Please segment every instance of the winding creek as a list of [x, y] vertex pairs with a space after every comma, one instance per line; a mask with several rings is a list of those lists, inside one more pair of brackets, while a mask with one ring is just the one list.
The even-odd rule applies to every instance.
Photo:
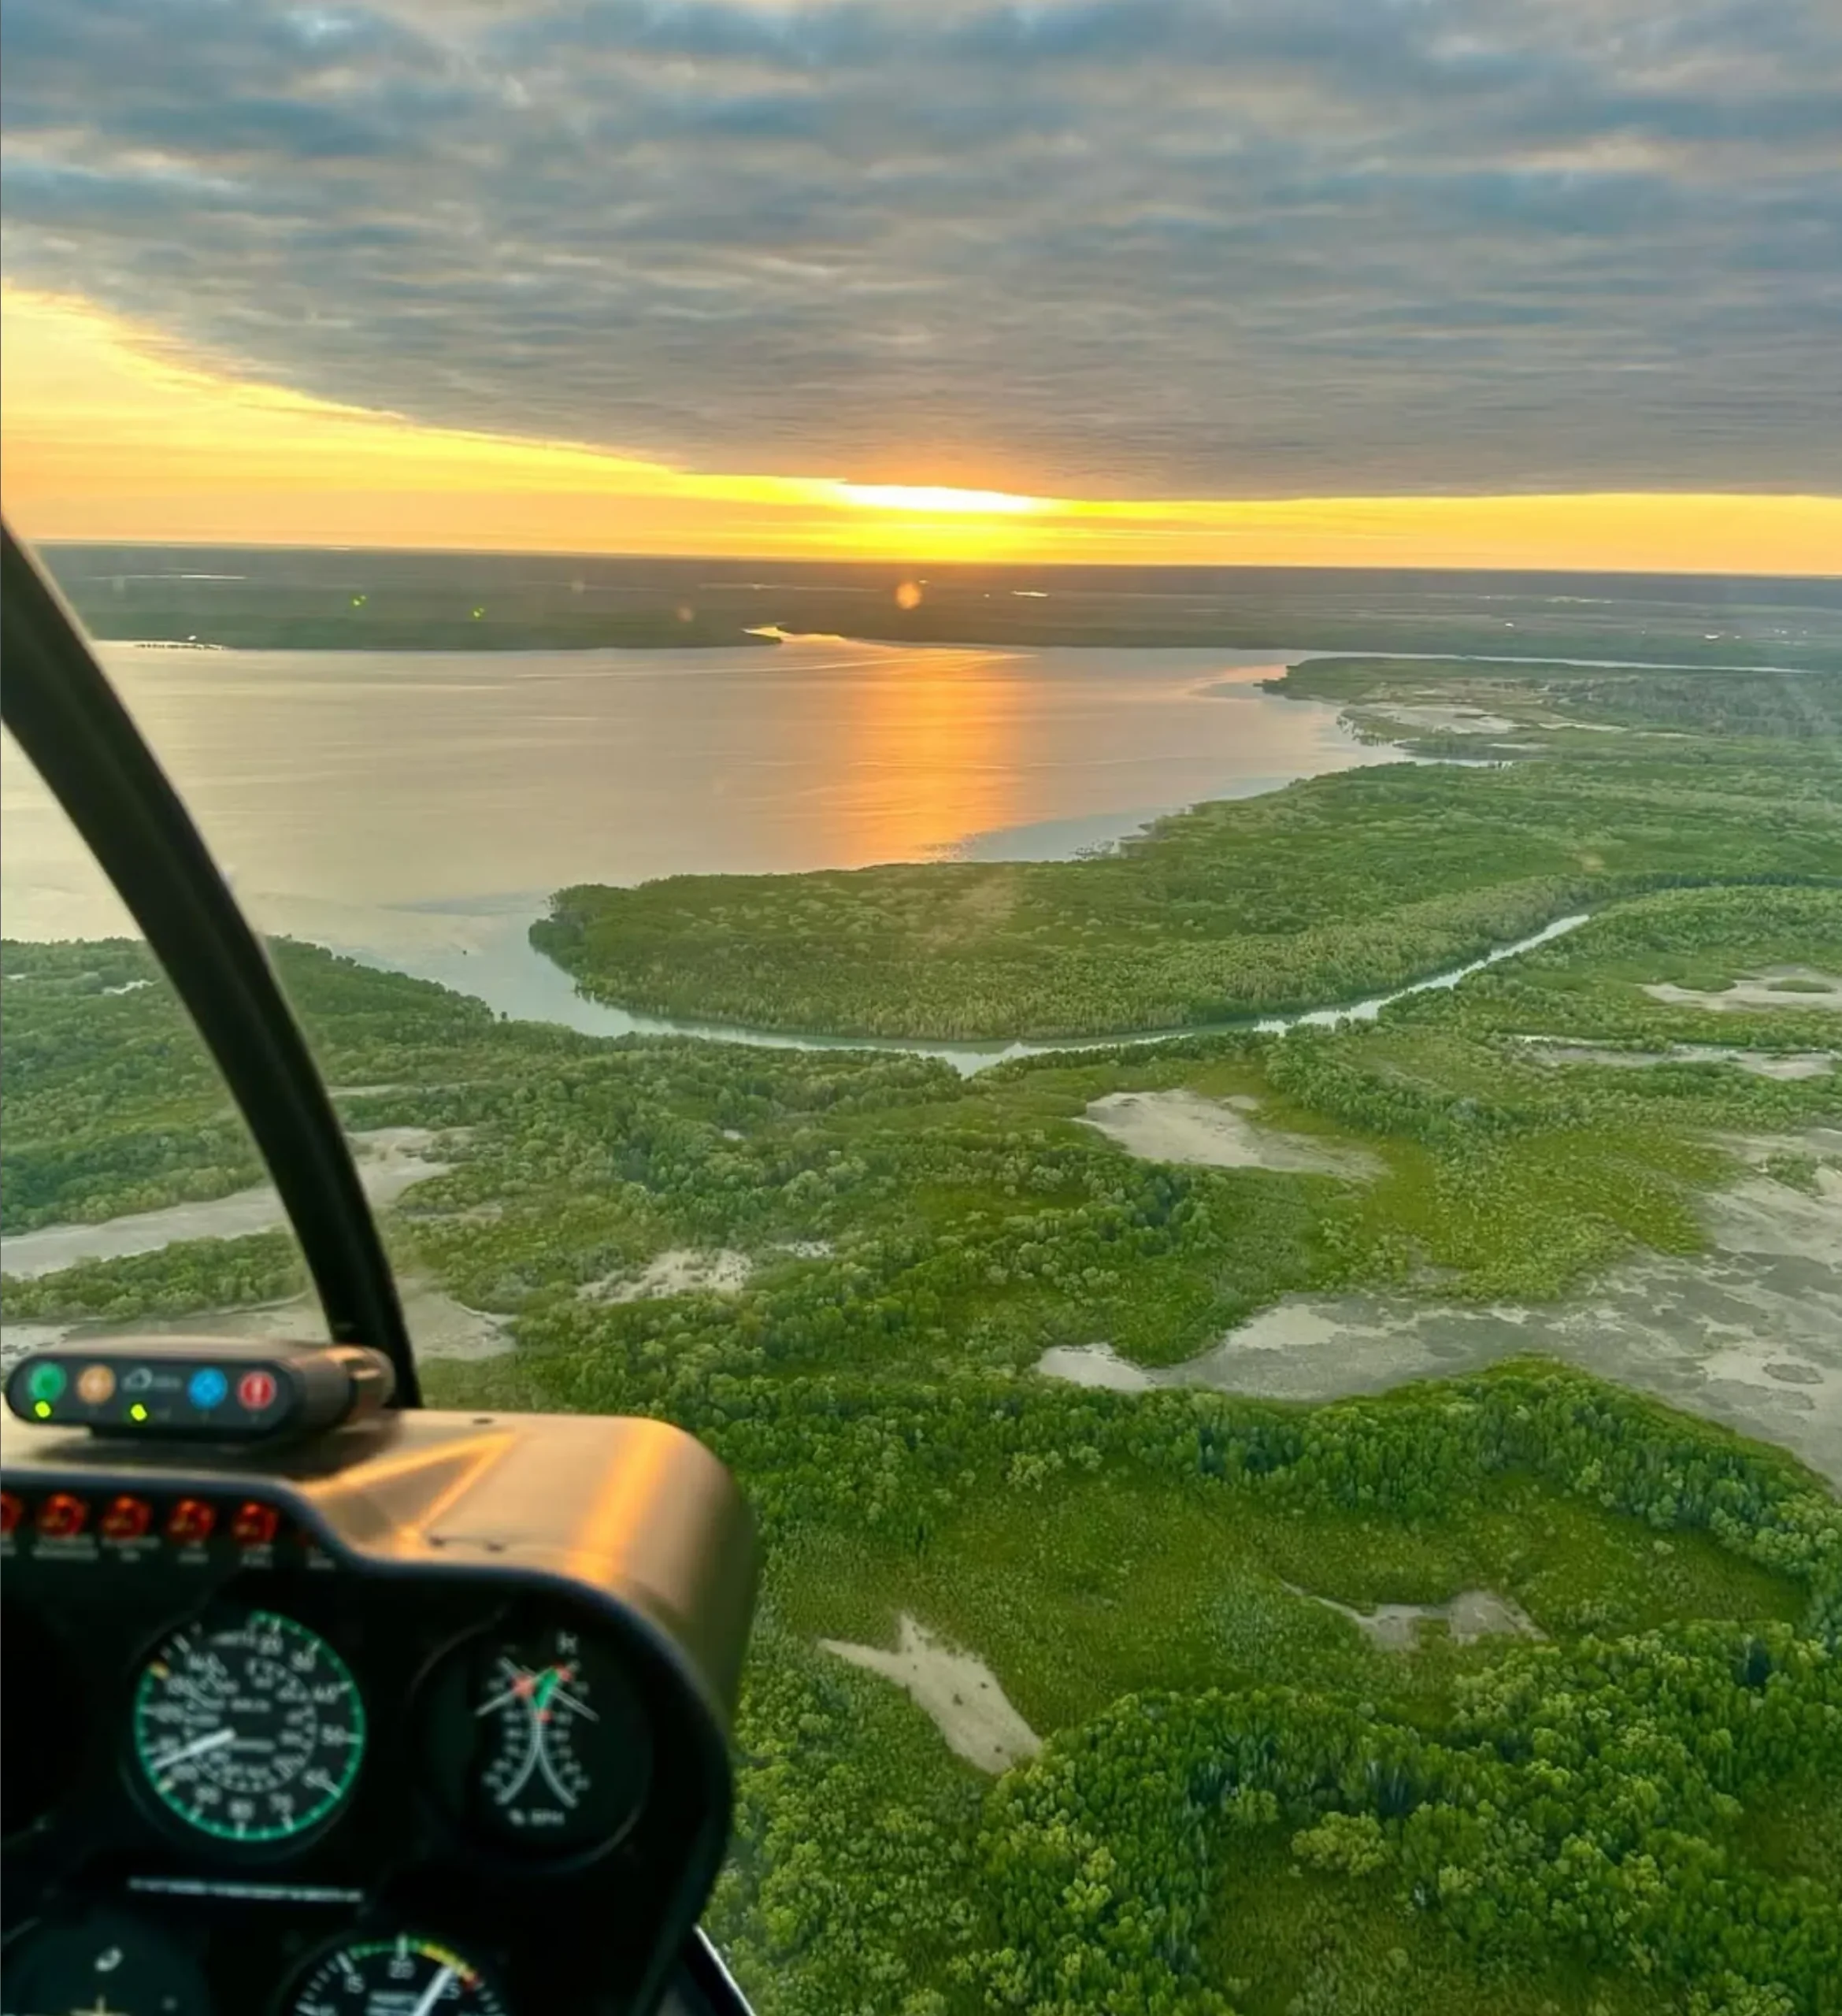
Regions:
[[[1580, 914], [1560, 919], [1525, 939], [1494, 949], [1477, 959], [1369, 1000], [1281, 1016], [1082, 1041], [981, 1047], [836, 1039], [630, 1017], [613, 1009], [602, 1011], [619, 1026], [600, 1033], [649, 1032], [779, 1047], [886, 1050], [941, 1058], [967, 1075], [1015, 1057], [1165, 1043], [1192, 1035], [1240, 1028], [1280, 1034], [1292, 1028], [1373, 1019], [1388, 1003], [1424, 991], [1454, 987], [1466, 976], [1576, 928], [1588, 920]], [[0, 1239], [0, 1272], [28, 1279], [80, 1263], [154, 1251], [181, 1240], [241, 1236], [280, 1227], [287, 1220], [273, 1187], [261, 1184], [213, 1200], [187, 1203], [94, 1223], [45, 1226]], [[428, 1158], [435, 1136], [422, 1128], [394, 1128], [360, 1132], [352, 1137], [361, 1179], [374, 1206], [385, 1206], [415, 1183], [444, 1172], [449, 1165]]]
[[505, 1014], [517, 1012], [500, 1004], [515, 992], [531, 1018], [559, 1021], [587, 1033], [610, 1036], [635, 1034], [671, 1036], [766, 1047], [895, 1052], [939, 1058], [967, 1077], [1006, 1062], [1025, 1057], [1155, 1045], [1193, 1036], [1242, 1031], [1277, 1035], [1301, 1026], [1333, 1027], [1347, 1022], [1373, 1021], [1387, 1005], [1418, 993], [1454, 988], [1471, 974], [1572, 932], [1588, 921], [1583, 913], [1561, 917], [1524, 938], [1492, 948], [1471, 961], [1368, 999], [1270, 1016], [1227, 1018], [1155, 1030], [1036, 1041], [953, 1042], [863, 1036], [843, 1037], [639, 1014], [600, 1003], [578, 993], [569, 976], [524, 943], [524, 956], [554, 976], [547, 982], [522, 972], [516, 947], [507, 943], [470, 977], [487, 981], [485, 988], [458, 979], [450, 984], [479, 995]]

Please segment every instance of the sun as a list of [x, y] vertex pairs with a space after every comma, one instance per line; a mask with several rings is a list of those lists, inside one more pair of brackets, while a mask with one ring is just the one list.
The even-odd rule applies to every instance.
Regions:
[[1045, 500], [1014, 493], [932, 486], [880, 485], [839, 482], [831, 487], [838, 501], [861, 507], [927, 515], [951, 514], [1014, 515], [1029, 513], [1044, 509]]

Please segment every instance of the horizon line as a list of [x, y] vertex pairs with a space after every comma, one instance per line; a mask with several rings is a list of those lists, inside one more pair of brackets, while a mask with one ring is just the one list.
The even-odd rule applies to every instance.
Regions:
[[[280, 539], [51, 534], [24, 539], [31, 550], [71, 549], [376, 554], [573, 560], [646, 565], [683, 563], [736, 568], [769, 564], [810, 569], [845, 569], [897, 574], [955, 572], [1154, 573], [1481, 574], [1566, 576], [1596, 576], [1673, 580], [1842, 581], [1842, 569], [1766, 570], [1658, 567], [1609, 561], [1590, 565], [1521, 565], [1497, 561], [1359, 563], [1314, 561], [925, 558], [784, 552], [727, 553], [688, 548], [670, 551], [460, 543], [332, 542]], [[1607, 496], [1640, 494], [1605, 491]]]

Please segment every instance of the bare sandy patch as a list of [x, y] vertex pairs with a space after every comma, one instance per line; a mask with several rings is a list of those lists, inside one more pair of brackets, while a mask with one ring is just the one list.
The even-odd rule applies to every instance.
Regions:
[[[0, 1354], [7, 1363], [23, 1352], [65, 1341], [124, 1336], [216, 1337], [262, 1341], [323, 1340], [326, 1328], [314, 1297], [305, 1294], [276, 1302], [229, 1310], [209, 1309], [172, 1317], [145, 1317], [124, 1321], [9, 1325], [0, 1333]], [[471, 1309], [428, 1282], [411, 1277], [399, 1282], [399, 1295], [414, 1354], [418, 1360], [443, 1358], [471, 1361], [503, 1355], [514, 1349], [509, 1317]]]
[[1671, 1062], [1729, 1064], [1747, 1074], [1781, 1081], [1795, 1081], [1833, 1074], [1838, 1053], [1825, 1051], [1775, 1053], [1713, 1045], [1673, 1044], [1661, 1051], [1630, 1051], [1569, 1043], [1538, 1036], [1521, 1038], [1536, 1061], [1551, 1065], [1591, 1064], [1616, 1068], [1642, 1069]]
[[1519, 725], [1514, 720], [1472, 707], [1447, 705], [1392, 703], [1363, 703], [1358, 710], [1366, 714], [1373, 714], [1410, 728], [1464, 734], [1498, 735], [1511, 732]]
[[[9, 1236], [0, 1242], [0, 1271], [26, 1279], [57, 1271], [84, 1261], [107, 1259], [154, 1251], [180, 1240], [243, 1236], [284, 1226], [288, 1221], [276, 1191], [266, 1184], [211, 1200], [184, 1203], [91, 1224], [51, 1225]], [[465, 1130], [451, 1130], [442, 1136], [427, 1128], [403, 1127], [360, 1131], [350, 1136], [365, 1192], [375, 1208], [387, 1207], [416, 1184], [447, 1173], [452, 1165], [432, 1158], [429, 1151], [439, 1140], [459, 1140]]]
[[821, 1640], [821, 1648], [854, 1665], [880, 1675], [901, 1687], [934, 1722], [953, 1752], [984, 1771], [997, 1773], [1040, 1752], [1042, 1742], [1008, 1699], [988, 1665], [972, 1655], [954, 1651], [906, 1613], [899, 1619], [898, 1645], [893, 1651], [841, 1640]]
[[1088, 1107], [1084, 1121], [1140, 1159], [1224, 1167], [1253, 1167], [1276, 1172], [1327, 1173], [1355, 1180], [1369, 1180], [1385, 1172], [1380, 1158], [1359, 1147], [1332, 1144], [1258, 1125], [1248, 1116], [1258, 1102], [1244, 1096], [1217, 1102], [1184, 1089], [1162, 1092], [1120, 1092], [1106, 1095]]
[[406, 1321], [417, 1358], [474, 1362], [508, 1354], [515, 1348], [510, 1317], [474, 1309], [426, 1283], [404, 1284], [402, 1292]]
[[1158, 1382], [1154, 1374], [1120, 1356], [1110, 1344], [1103, 1342], [1083, 1346], [1052, 1347], [1044, 1351], [1034, 1368], [1042, 1375], [1090, 1388], [1131, 1392], [1147, 1391]]
[[1418, 1647], [1422, 1625], [1443, 1621], [1454, 1642], [1466, 1645], [1491, 1636], [1519, 1636], [1539, 1640], [1545, 1636], [1514, 1601], [1484, 1589], [1466, 1590], [1441, 1604], [1381, 1604], [1367, 1611], [1286, 1583], [1287, 1592], [1345, 1617], [1380, 1649], [1410, 1653]]
[[[1703, 991], [1684, 988], [1671, 983], [1648, 984], [1642, 990], [1655, 999], [1672, 1005], [1694, 1006], [1716, 1011], [1811, 1010], [1842, 1012], [1842, 978], [1802, 965], [1765, 969], [1755, 974], [1743, 976], [1723, 991]], [[1798, 983], [1792, 988], [1774, 984], [1785, 982]]]
[[749, 1256], [728, 1249], [705, 1250], [685, 1248], [668, 1250], [655, 1256], [637, 1275], [611, 1276], [587, 1284], [577, 1292], [582, 1299], [621, 1304], [692, 1292], [736, 1294], [745, 1286], [753, 1269]]
[[0, 1377], [4, 1377], [18, 1360], [35, 1351], [54, 1348], [79, 1327], [74, 1324], [27, 1321], [0, 1325]]

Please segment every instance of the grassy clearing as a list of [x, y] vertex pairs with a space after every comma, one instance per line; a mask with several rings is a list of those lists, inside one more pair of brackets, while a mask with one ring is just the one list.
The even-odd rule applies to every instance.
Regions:
[[1286, 1591], [1286, 1583], [1364, 1610], [1383, 1603], [1440, 1603], [1469, 1588], [1513, 1596], [1550, 1632], [1640, 1631], [1678, 1617], [1795, 1619], [1805, 1600], [1796, 1584], [1725, 1553], [1703, 1535], [1660, 1537], [1636, 1521], [1602, 1512], [1532, 1480], [1498, 1479], [1437, 1520], [1403, 1522], [1351, 1512], [1275, 1509], [1234, 1494], [1201, 1498], [1154, 1478], [1083, 1474], [1078, 1448], [1052, 1480], [976, 1494], [931, 1520], [925, 1551], [851, 1529], [807, 1532], [778, 1555], [771, 1589], [777, 1615], [802, 1635], [892, 1645], [902, 1611], [985, 1658], [1039, 1733], [1082, 1722], [1122, 1695], [1152, 1689], [1279, 1685], [1309, 1672], [1316, 1685], [1402, 1700], [1442, 1699], [1455, 1673], [1490, 1663], [1503, 1649], [1489, 1640], [1460, 1648], [1431, 1626], [1413, 1656], [1374, 1650], [1350, 1621]]

